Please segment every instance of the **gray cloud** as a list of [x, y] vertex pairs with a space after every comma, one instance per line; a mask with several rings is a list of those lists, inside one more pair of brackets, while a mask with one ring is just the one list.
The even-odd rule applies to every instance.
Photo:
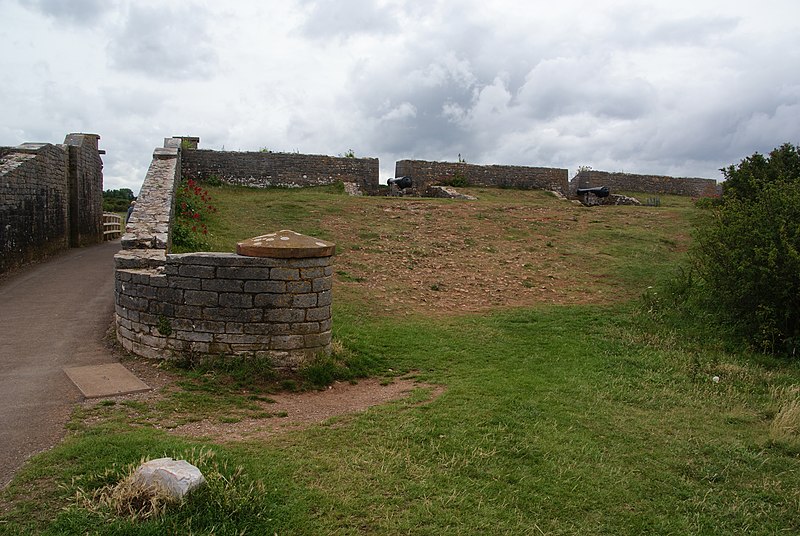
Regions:
[[71, 0], [67, 1], [57, 0], [32, 0], [25, 2], [19, 2], [23, 6], [34, 9], [43, 14], [54, 19], [76, 25], [91, 25], [95, 23], [105, 15], [117, 8], [117, 2], [113, 0]]
[[113, 36], [108, 46], [109, 57], [114, 67], [144, 74], [148, 76], [169, 79], [191, 79], [211, 75], [217, 64], [217, 55], [214, 49], [209, 29], [211, 23], [206, 12], [198, 6], [165, 4], [155, 5], [134, 4], [129, 7], [119, 32]]
[[398, 26], [395, 14], [391, 8], [380, 5], [373, 0], [304, 0], [300, 3], [308, 9], [308, 15], [301, 29], [304, 35], [313, 39], [346, 38], [357, 34], [392, 33], [398, 31]]
[[[394, 161], [401, 158], [456, 159], [459, 152], [471, 162], [575, 167], [588, 164], [598, 169], [719, 177], [718, 169], [756, 151], [765, 152], [786, 141], [799, 143], [800, 95], [800, 53], [794, 22], [800, 14], [800, 3], [776, 0], [772, 8], [720, 0], [626, 1], [591, 3], [573, 0], [530, 7], [512, 0], [415, 2], [406, 0], [299, 0], [270, 4], [243, 0], [232, 7], [192, 0], [177, 4], [127, 0], [61, 2], [0, 0], [0, 34], [15, 53], [0, 56], [0, 71], [10, 74], [0, 89], [0, 145], [32, 140], [59, 141], [67, 131], [86, 130], [101, 134], [110, 188], [140, 184], [153, 147], [172, 134], [200, 135], [204, 147], [251, 150], [260, 148], [334, 154], [353, 148], [357, 154], [380, 157], [383, 175], [391, 174]], [[81, 50], [78, 69], [64, 61], [64, 51]]]

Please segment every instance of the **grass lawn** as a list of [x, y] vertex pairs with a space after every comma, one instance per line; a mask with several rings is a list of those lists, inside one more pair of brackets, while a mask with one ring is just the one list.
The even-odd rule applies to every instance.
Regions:
[[[791, 431], [776, 432], [775, 420], [797, 404], [800, 371], [796, 365], [759, 356], [730, 353], [713, 341], [696, 341], [649, 318], [638, 296], [668, 276], [686, 254], [691, 220], [702, 216], [687, 199], [662, 197], [662, 207], [578, 207], [539, 192], [470, 189], [477, 202], [346, 197], [334, 189], [253, 191], [236, 188], [213, 188], [220, 212], [211, 229], [213, 250], [233, 250], [236, 241], [287, 227], [337, 242], [334, 327], [340, 371], [346, 378], [369, 374], [390, 382], [410, 375], [423, 382], [409, 397], [302, 429], [253, 440], [212, 440], [176, 434], [180, 422], [212, 420], [219, 426], [258, 414], [272, 389], [204, 371], [185, 372], [153, 402], [108, 402], [77, 409], [68, 438], [53, 450], [34, 457], [5, 492], [0, 507], [0, 534], [795, 534], [800, 533], [800, 445]], [[91, 500], [94, 491], [118, 480], [142, 459], [166, 455], [190, 459], [208, 476], [209, 484], [184, 505], [154, 519], [135, 521], [117, 517]], [[433, 397], [429, 385], [443, 386], [443, 393]]]

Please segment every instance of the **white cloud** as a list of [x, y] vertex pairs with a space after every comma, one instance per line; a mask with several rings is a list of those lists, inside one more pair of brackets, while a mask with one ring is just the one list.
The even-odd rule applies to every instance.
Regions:
[[140, 0], [54, 2], [0, 0], [0, 37], [8, 50], [0, 59], [5, 80], [0, 89], [0, 144], [11, 145], [27, 141], [61, 141], [67, 132], [86, 131], [100, 133], [108, 187], [139, 187], [154, 147], [169, 135], [199, 135], [202, 147], [250, 150], [259, 148], [333, 154], [353, 148], [359, 155], [380, 156], [382, 174], [392, 176], [394, 161], [401, 158], [456, 159], [459, 152], [471, 162], [577, 167], [719, 177], [718, 169], [756, 151], [766, 152], [786, 141], [797, 143], [800, 94], [800, 45], [795, 35], [800, 4], [787, 0], [769, 0], [765, 3], [607, 0], [589, 4], [576, 0], [526, 7], [518, 2], [367, 0], [214, 3], [208, 0], [190, 0], [177, 4]]

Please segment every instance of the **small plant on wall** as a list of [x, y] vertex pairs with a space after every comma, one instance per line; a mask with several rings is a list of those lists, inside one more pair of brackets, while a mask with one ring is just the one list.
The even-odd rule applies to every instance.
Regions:
[[172, 234], [172, 240], [173, 248], [179, 252], [197, 251], [208, 247], [208, 233], [207, 222], [212, 215], [217, 212], [217, 208], [212, 204], [212, 199], [207, 190], [203, 189], [194, 180], [190, 179], [181, 183], [176, 196], [176, 215], [173, 223]]

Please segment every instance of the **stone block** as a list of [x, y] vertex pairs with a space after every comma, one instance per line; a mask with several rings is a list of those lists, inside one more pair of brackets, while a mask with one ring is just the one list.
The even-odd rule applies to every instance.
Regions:
[[332, 277], [321, 277], [312, 280], [312, 292], [319, 292], [327, 290], [331, 290], [332, 286]]
[[308, 268], [300, 268], [301, 279], [311, 279], [320, 278], [324, 276], [324, 267], [310, 267]]
[[273, 309], [271, 310], [266, 310], [264, 314], [264, 318], [266, 321], [280, 323], [294, 323], [303, 322], [307, 318], [306, 310], [302, 309]]
[[259, 281], [246, 281], [244, 284], [244, 291], [250, 293], [282, 293], [286, 292], [286, 282], [282, 281], [264, 280]]
[[[318, 301], [316, 293], [312, 293], [308, 294], [297, 294], [292, 297], [292, 307], [297, 308], [309, 308], [317, 306], [317, 301]], [[328, 305], [326, 304], [319, 304], [322, 305]]]
[[286, 283], [287, 288], [287, 292], [293, 294], [302, 294], [311, 292], [312, 286], [310, 281], [292, 281]]
[[270, 349], [281, 350], [290, 350], [303, 348], [305, 344], [304, 336], [300, 335], [276, 335], [271, 337], [270, 344]]
[[175, 307], [175, 316], [179, 318], [194, 319], [200, 319], [203, 313], [203, 309], [197, 306], [181, 305]]
[[168, 277], [168, 284], [169, 288], [174, 288], [186, 290], [201, 290], [201, 280], [199, 279], [187, 277]]
[[217, 269], [217, 275], [219, 278], [230, 279], [253, 280], [266, 280], [270, 279], [271, 269], [266, 267], [258, 267], [253, 266], [249, 267], [221, 267]]
[[270, 308], [283, 308], [290, 307], [291, 303], [291, 296], [287, 294], [256, 294], [253, 303], [255, 307]]
[[320, 307], [306, 310], [306, 321], [322, 321], [330, 319], [331, 315], [331, 306]]
[[247, 324], [243, 324], [243, 333], [247, 334], [256, 335], [270, 335], [273, 331], [273, 327], [277, 324], [265, 323], [251, 323]]
[[320, 347], [329, 345], [332, 338], [331, 331], [326, 332], [313, 334], [308, 334], [304, 336], [304, 346], [309, 348], [314, 347]]
[[203, 279], [210, 279], [215, 277], [216, 268], [212, 266], [194, 265], [181, 265], [179, 268], [179, 275], [185, 277], [189, 277]]
[[261, 342], [264, 336], [258, 335], [234, 334], [221, 333], [223, 334], [217, 334], [213, 337], [215, 342], [221, 342], [231, 344], [255, 344]]
[[244, 289], [244, 281], [233, 279], [206, 279], [201, 280], [202, 290], [221, 292], [241, 293]]
[[215, 334], [211, 333], [195, 331], [175, 331], [173, 335], [175, 339], [177, 339], [192, 342], [210, 342], [214, 340]]
[[331, 305], [332, 301], [332, 292], [330, 290], [318, 292], [318, 298], [317, 302], [319, 306]]
[[172, 288], [158, 288], [156, 294], [156, 298], [161, 301], [170, 303], [175, 304], [182, 304], [184, 297], [184, 291], [180, 289]]
[[318, 333], [320, 332], [320, 324], [317, 322], [305, 322], [301, 323], [291, 324], [291, 332], [295, 334], [302, 335]]
[[270, 271], [270, 277], [272, 280], [285, 281], [295, 281], [299, 280], [299, 269], [295, 268], [272, 268]]
[[204, 291], [186, 290], [184, 294], [184, 303], [187, 305], [210, 307], [216, 307], [219, 303], [219, 296], [216, 292]]
[[244, 333], [244, 328], [245, 324], [237, 322], [226, 322], [224, 332], [231, 334], [240, 334]]
[[221, 307], [240, 308], [249, 308], [253, 307], [253, 298], [251, 294], [229, 293], [219, 293], [219, 304]]
[[226, 330], [226, 323], [218, 321], [202, 320], [195, 320], [192, 326], [192, 331], [211, 333], [224, 333]]
[[202, 318], [208, 320], [214, 320], [246, 323], [255, 322], [260, 322], [264, 316], [261, 309], [224, 308], [204, 308], [202, 314]]

